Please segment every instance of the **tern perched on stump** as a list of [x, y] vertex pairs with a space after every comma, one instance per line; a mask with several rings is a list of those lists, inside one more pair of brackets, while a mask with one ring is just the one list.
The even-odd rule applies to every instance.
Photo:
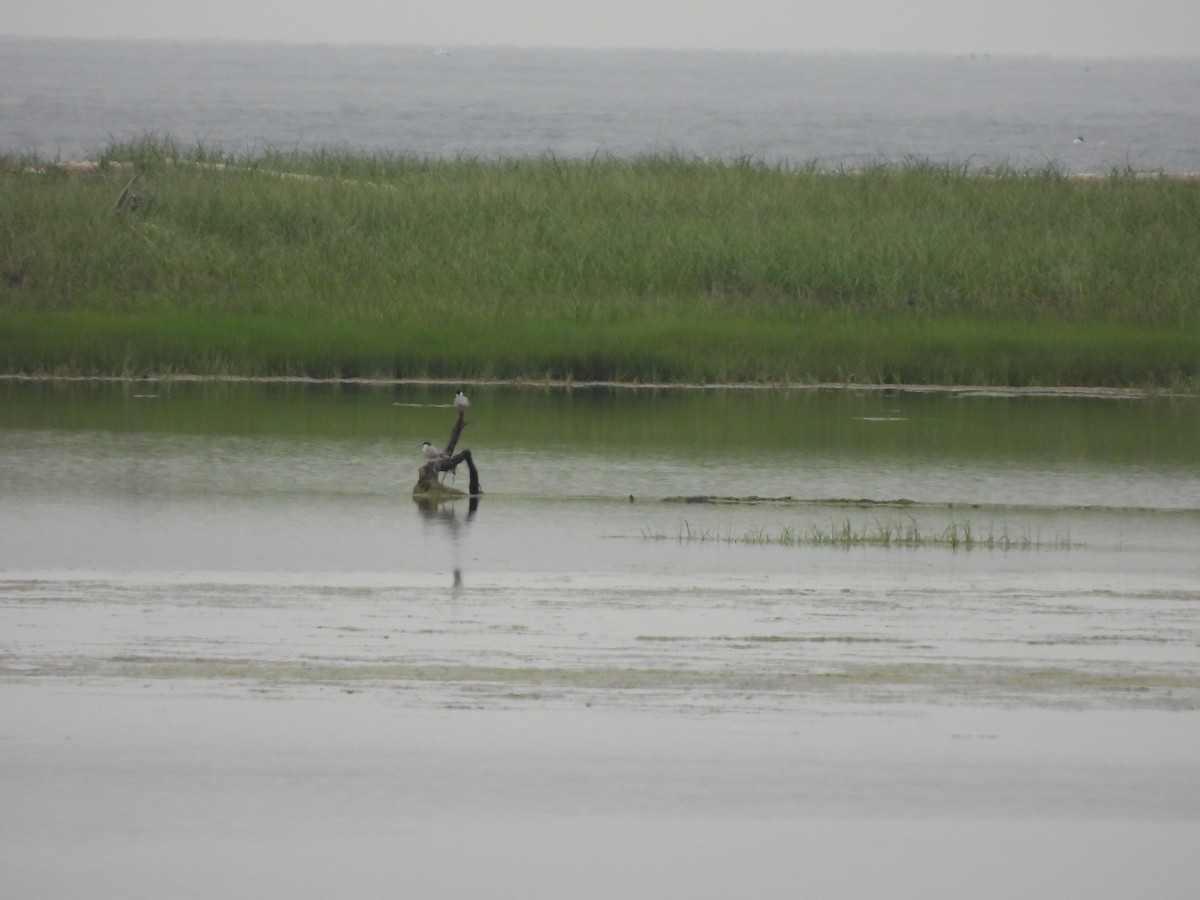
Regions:
[[[422, 452], [426, 459], [432, 461], [449, 458], [449, 454], [433, 446], [429, 441], [424, 441], [421, 446]], [[444, 481], [445, 469], [440, 472], [439, 480]]]
[[452, 430], [449, 442], [444, 450], [437, 448], [428, 441], [422, 442], [421, 449], [426, 461], [418, 471], [418, 481], [413, 491], [414, 497], [425, 498], [455, 496], [464, 496], [461, 491], [457, 491], [441, 482], [447, 470], [453, 475], [461, 462], [466, 462], [470, 475], [470, 496], [477, 497], [483, 493], [479, 483], [478, 473], [469, 448], [456, 453], [455, 448], [462, 431], [466, 424], [465, 411], [471, 405], [463, 391], [457, 391], [453, 403], [456, 413], [456, 420]]

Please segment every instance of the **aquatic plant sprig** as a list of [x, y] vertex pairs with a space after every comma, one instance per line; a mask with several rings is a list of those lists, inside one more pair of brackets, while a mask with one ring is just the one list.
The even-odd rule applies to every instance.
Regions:
[[685, 520], [673, 536], [661, 530], [642, 529], [641, 537], [646, 540], [669, 540], [677, 543], [710, 542], [746, 545], [790, 547], [814, 547], [943, 548], [951, 550], [1067, 550], [1083, 547], [1068, 535], [1045, 540], [1025, 529], [1013, 533], [1006, 525], [998, 529], [977, 527], [968, 520], [955, 520], [940, 528], [920, 525], [914, 518], [901, 522], [884, 522], [877, 520], [872, 525], [857, 525], [848, 518], [825, 526], [814, 525], [806, 528], [782, 526], [776, 532], [760, 526], [737, 535], [730, 529], [695, 527]]

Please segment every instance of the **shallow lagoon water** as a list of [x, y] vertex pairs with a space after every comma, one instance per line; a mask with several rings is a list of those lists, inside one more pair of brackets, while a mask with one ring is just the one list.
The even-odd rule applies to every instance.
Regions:
[[[479, 462], [485, 497], [422, 509], [410, 497], [422, 440], [444, 441], [454, 418], [443, 386], [8, 383], [0, 387], [0, 706], [0, 888], [19, 896], [183, 896], [410, 892], [443, 896], [794, 895], [807, 889], [859, 896], [1066, 896], [1191, 895], [1200, 825], [1200, 541], [1200, 418], [1195, 400], [866, 392], [477, 388], [463, 440]], [[778, 545], [780, 534], [827, 535], [847, 523], [856, 534], [910, 526], [926, 536], [969, 525], [975, 535], [1013, 538], [1010, 547]], [[758, 503], [664, 502], [712, 496], [792, 498]]]

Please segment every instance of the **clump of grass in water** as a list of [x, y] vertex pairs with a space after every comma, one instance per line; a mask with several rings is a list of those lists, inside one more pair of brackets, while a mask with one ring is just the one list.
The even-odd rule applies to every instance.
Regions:
[[801, 530], [785, 525], [775, 534], [762, 527], [735, 536], [731, 531], [722, 535], [720, 529], [695, 529], [685, 520], [674, 539], [662, 532], [642, 531], [642, 538], [652, 540], [674, 540], [679, 543], [715, 541], [736, 544], [781, 546], [884, 547], [908, 548], [941, 547], [957, 551], [977, 549], [1002, 550], [1067, 549], [1080, 546], [1071, 541], [1069, 536], [1045, 542], [1026, 531], [1013, 535], [1006, 526], [998, 531], [978, 529], [968, 521], [952, 522], [940, 530], [926, 530], [916, 520], [903, 523], [877, 522], [869, 526], [855, 526], [849, 519], [830, 524], [828, 529], [817, 527]]

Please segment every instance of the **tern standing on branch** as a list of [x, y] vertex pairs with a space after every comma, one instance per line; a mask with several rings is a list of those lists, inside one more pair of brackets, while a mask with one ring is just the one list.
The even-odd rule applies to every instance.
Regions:
[[464, 410], [470, 407], [470, 401], [461, 389], [456, 393], [453, 404], [456, 409]]
[[[435, 460], [443, 458], [448, 458], [449, 456], [446, 452], [437, 448], [427, 441], [421, 444], [421, 449], [425, 457], [430, 460]], [[444, 482], [444, 471], [440, 473], [440, 480]]]

